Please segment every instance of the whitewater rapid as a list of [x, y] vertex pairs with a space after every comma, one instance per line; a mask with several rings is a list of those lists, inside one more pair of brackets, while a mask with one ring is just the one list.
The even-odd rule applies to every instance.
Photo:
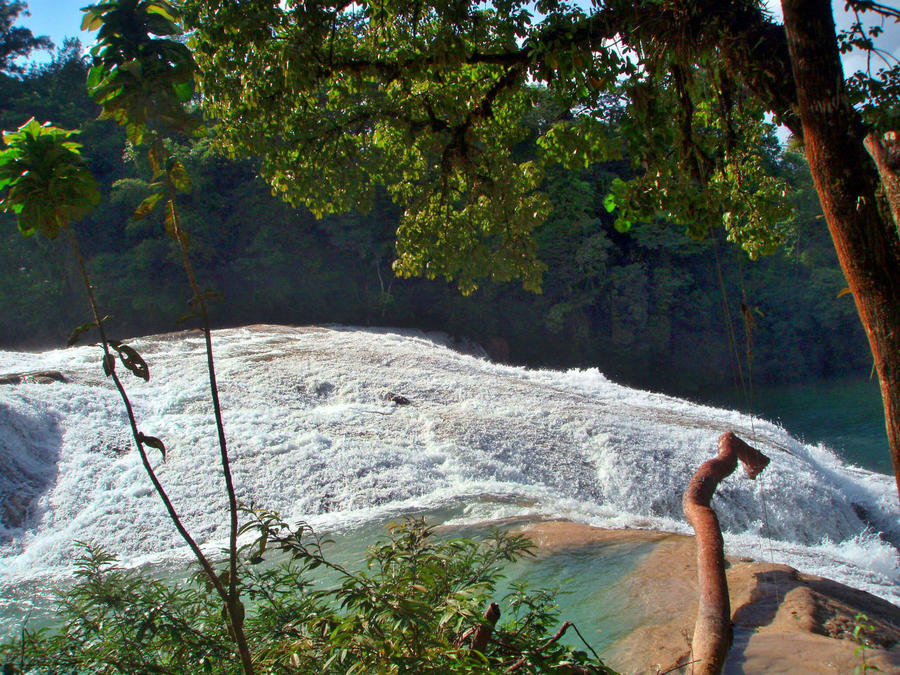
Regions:
[[[239, 498], [325, 528], [347, 528], [401, 513], [466, 505], [461, 523], [518, 515], [561, 517], [603, 527], [639, 527], [689, 533], [681, 512], [681, 494], [696, 466], [715, 454], [717, 436], [730, 428], [769, 455], [773, 461], [757, 482], [746, 479], [740, 470], [721, 484], [713, 502], [726, 532], [727, 553], [787, 564], [861, 588], [900, 605], [900, 517], [891, 478], [844, 464], [828, 448], [800, 443], [773, 423], [615, 384], [596, 370], [538, 371], [496, 364], [454, 351], [419, 334], [374, 330], [257, 326], [216, 331], [214, 341], [226, 429]], [[128, 429], [121, 401], [101, 370], [99, 347], [86, 346], [40, 353], [0, 352], [0, 373], [57, 370], [69, 381], [0, 386], [0, 598], [15, 588], [71, 576], [75, 541], [98, 542], [129, 564], [177, 559], [186, 554], [143, 470]], [[187, 526], [204, 545], [216, 548], [227, 535], [226, 506], [209, 403], [202, 335], [192, 332], [129, 340], [150, 364], [150, 382], [125, 377], [141, 432], [164, 439], [169, 457], [153, 456], [158, 473]], [[411, 404], [397, 405], [389, 394], [403, 395]]]

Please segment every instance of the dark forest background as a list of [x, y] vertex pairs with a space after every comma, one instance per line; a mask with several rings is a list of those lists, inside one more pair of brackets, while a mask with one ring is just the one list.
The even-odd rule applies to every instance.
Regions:
[[[537, 234], [541, 259], [547, 266], [542, 295], [530, 294], [514, 283], [487, 283], [465, 298], [452, 283], [395, 279], [391, 267], [397, 211], [385, 197], [368, 214], [352, 213], [320, 220], [273, 197], [251, 161], [233, 161], [216, 154], [209, 140], [178, 148], [194, 180], [194, 191], [182, 199], [183, 217], [203, 284], [222, 293], [214, 307], [217, 327], [257, 323], [332, 323], [439, 330], [489, 346], [498, 358], [530, 366], [597, 367], [614, 381], [684, 394], [732, 386], [750, 355], [754, 383], [777, 383], [867, 372], [872, 360], [850, 296], [837, 297], [845, 285], [801, 155], [772, 149], [772, 163], [791, 181], [797, 217], [784, 225], [784, 245], [775, 253], [752, 262], [719, 231], [698, 242], [663, 221], [634, 226], [629, 233], [617, 233], [603, 204], [611, 179], [628, 171], [628, 162], [601, 164], [579, 172], [558, 168], [548, 177], [546, 188], [556, 208]], [[157, 217], [134, 222], [129, 215], [148, 192], [141, 156], [126, 146], [123, 133], [111, 123], [95, 120], [98, 112], [85, 91], [86, 66], [73, 40], [56, 51], [52, 61], [17, 75], [0, 73], [0, 128], [12, 130], [32, 116], [68, 128], [81, 128], [84, 151], [103, 188], [103, 203], [76, 226], [113, 333], [122, 337], [188, 328], [177, 319], [187, 312], [188, 293], [175, 248]], [[64, 345], [73, 328], [89, 319], [68, 248], [40, 238], [21, 238], [12, 217], [0, 215], [0, 349], [34, 349]]]

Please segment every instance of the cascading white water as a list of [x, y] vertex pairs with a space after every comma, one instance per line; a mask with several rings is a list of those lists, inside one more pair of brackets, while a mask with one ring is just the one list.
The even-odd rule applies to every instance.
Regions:
[[[324, 527], [341, 528], [411, 510], [465, 504], [469, 522], [526, 513], [564, 517], [600, 526], [655, 528], [687, 533], [681, 510], [681, 493], [698, 464], [715, 454], [717, 435], [730, 428], [773, 458], [761, 481], [752, 482], [737, 472], [719, 487], [714, 502], [725, 530], [728, 552], [784, 563], [845, 582], [900, 604], [900, 522], [891, 478], [846, 465], [826, 448], [802, 444], [774, 425], [756, 419], [752, 433], [747, 416], [612, 384], [595, 370], [560, 372], [507, 367], [458, 353], [418, 335], [336, 328], [249, 327], [215, 332], [214, 339], [225, 420], [239, 498]], [[129, 564], [184, 556], [184, 549], [139, 463], [117, 394], [101, 372], [98, 346], [37, 353], [0, 352], [0, 373], [51, 369], [63, 372], [69, 382], [0, 386], [0, 598], [19, 585], [70, 574], [75, 541], [97, 541]], [[227, 536], [226, 508], [208, 398], [202, 335], [195, 333], [140, 338], [130, 342], [150, 363], [150, 382], [125, 377], [142, 433], [163, 438], [169, 450], [166, 463], [155, 455], [158, 472], [189, 529], [205, 544], [215, 546]], [[384, 393], [403, 394], [412, 404], [396, 405]]]

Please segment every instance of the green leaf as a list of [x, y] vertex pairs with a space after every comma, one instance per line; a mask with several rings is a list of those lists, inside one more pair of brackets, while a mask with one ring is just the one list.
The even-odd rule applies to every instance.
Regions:
[[96, 322], [89, 322], [79, 326], [74, 329], [67, 342], [67, 346], [74, 346], [79, 340], [82, 334], [98, 326]]
[[8, 189], [0, 204], [2, 210], [16, 214], [20, 231], [27, 236], [39, 231], [51, 239], [56, 237], [60, 230], [87, 213], [99, 200], [99, 192], [96, 181], [85, 165], [80, 152], [81, 145], [70, 139], [79, 132], [39, 123], [32, 117], [15, 131], [3, 135], [7, 148], [0, 155], [0, 182]]
[[183, 164], [180, 160], [174, 160], [168, 170], [169, 177], [176, 189], [182, 192], [190, 192], [192, 188], [191, 180], [187, 171]]
[[603, 205], [607, 212], [612, 213], [617, 207], [616, 199], [614, 194], [610, 192], [605, 197], [603, 201]]
[[184, 102], [190, 101], [193, 95], [193, 87], [190, 82], [173, 83], [173, 88], [179, 101]]
[[131, 215], [134, 220], [141, 220], [149, 215], [160, 200], [164, 195], [161, 193], [155, 193], [144, 199]]
[[81, 26], [81, 31], [89, 31], [91, 32], [97, 30], [103, 26], [103, 21], [100, 17], [100, 13], [98, 9], [94, 7], [87, 7], [81, 10], [85, 12]]
[[149, 370], [148, 366], [138, 352], [128, 345], [119, 344], [114, 347], [119, 354], [123, 365], [136, 376], [145, 381], [149, 381]]
[[150, 14], [148, 11], [148, 15], [145, 20], [145, 23], [148, 33], [158, 36], [170, 36], [179, 34], [181, 31], [179, 27], [171, 21], [158, 14]]
[[88, 71], [88, 75], [86, 85], [89, 91], [93, 91], [104, 79], [104, 70], [99, 66], [94, 66]]
[[156, 2], [148, 3], [145, 10], [147, 14], [155, 14], [160, 16], [173, 23], [177, 23], [177, 19], [172, 11], [171, 7], [166, 4], [168, 3]]
[[627, 232], [631, 229], [633, 222], [625, 218], [620, 217], [615, 221], [614, 226], [617, 231], [623, 233]]
[[258, 542], [258, 547], [256, 552], [250, 557], [249, 561], [253, 564], [257, 564], [263, 561], [263, 555], [266, 550], [268, 542], [268, 531], [263, 530]]
[[143, 74], [143, 68], [141, 62], [136, 60], [132, 60], [121, 64], [118, 68], [132, 75], [135, 79], [140, 80]]
[[142, 433], [139, 433], [138, 439], [142, 444], [158, 450], [161, 452], [163, 461], [165, 461], [167, 452], [166, 448], [162, 440], [156, 437], [146, 435]]

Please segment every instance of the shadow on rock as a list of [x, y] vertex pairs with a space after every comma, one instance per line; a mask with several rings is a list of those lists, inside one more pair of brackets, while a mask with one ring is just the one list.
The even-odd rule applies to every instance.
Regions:
[[49, 414], [42, 416], [25, 414], [0, 402], [0, 541], [7, 540], [22, 530], [34, 526], [40, 516], [36, 507], [38, 500], [55, 484], [58, 471], [58, 461], [62, 443], [62, 431], [59, 419]]
[[[734, 642], [728, 655], [724, 673], [763, 672], [774, 667], [778, 657], [776, 648], [785, 645], [796, 652], [816, 650], [822, 662], [832, 663], [838, 672], [852, 672], [858, 661], [854, 653], [858, 644], [853, 638], [857, 615], [862, 614], [869, 618], [864, 622], [873, 628], [865, 637], [873, 658], [891, 673], [900, 663], [900, 609], [889, 602], [832, 580], [804, 574], [784, 565], [765, 565], [765, 569], [752, 574], [742, 594], [740, 581], [736, 590], [745, 600], [733, 614]], [[760, 651], [767, 650], [772, 663], [761, 664]], [[787, 655], [780, 655], [781, 662], [785, 662]]]

